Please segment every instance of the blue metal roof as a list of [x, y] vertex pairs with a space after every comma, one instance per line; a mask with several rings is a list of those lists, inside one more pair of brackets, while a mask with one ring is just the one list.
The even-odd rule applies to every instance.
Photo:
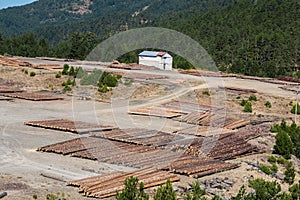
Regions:
[[139, 54], [139, 56], [150, 57], [157, 57], [157, 56], [159, 52], [153, 51], [143, 51], [143, 52]]

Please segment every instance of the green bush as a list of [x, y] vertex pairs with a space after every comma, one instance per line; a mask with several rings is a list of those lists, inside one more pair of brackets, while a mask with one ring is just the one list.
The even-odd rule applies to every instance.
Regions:
[[296, 175], [295, 173], [295, 169], [292, 163], [293, 162], [287, 162], [286, 165], [286, 169], [284, 173], [285, 177], [284, 176], [284, 181], [287, 183], [292, 184], [294, 183], [295, 175]]
[[273, 173], [277, 173], [278, 171], [278, 166], [274, 163], [270, 168], [270, 169]]
[[299, 180], [298, 184], [296, 184], [290, 187], [289, 190], [291, 194], [293, 200], [299, 200], [300, 198], [300, 180]]
[[285, 158], [281, 157], [277, 159], [277, 163], [279, 164], [283, 164], [281, 165], [285, 164], [286, 160]]
[[177, 199], [175, 191], [174, 191], [170, 180], [168, 180], [164, 186], [160, 186], [155, 194], [154, 199], [155, 200], [177, 200]]
[[257, 101], [257, 97], [254, 95], [249, 95], [251, 96], [247, 99], [250, 101]]
[[27, 76], [28, 73], [28, 70], [26, 69], [25, 68], [24, 72]]
[[251, 102], [247, 102], [244, 106], [244, 110], [243, 111], [245, 112], [252, 113], [252, 106]]
[[290, 137], [287, 132], [283, 131], [284, 130], [279, 130], [279, 132], [277, 133], [275, 138], [276, 140], [274, 148], [274, 153], [277, 154], [281, 155], [286, 159], [290, 159], [293, 152], [293, 142], [292, 142]]
[[272, 174], [272, 172], [270, 168], [270, 167], [264, 165], [260, 165], [262, 166], [259, 166], [259, 169], [263, 172], [268, 175]]
[[275, 164], [277, 160], [275, 156], [272, 155], [268, 157], [268, 162], [273, 164], [274, 162]]
[[205, 90], [201, 93], [204, 95], [210, 96], [211, 95], [209, 91], [207, 90]]
[[37, 74], [34, 72], [30, 72], [30, 76], [33, 77]]
[[[291, 113], [294, 114], [295, 114], [296, 111], [296, 105], [293, 105], [292, 110], [291, 108]], [[300, 106], [298, 103], [297, 106], [297, 113], [296, 114], [299, 115], [300, 113]]]
[[55, 77], [57, 78], [61, 78], [61, 73], [57, 73]]
[[71, 91], [72, 91], [72, 89], [69, 85], [65, 85], [67, 86], [64, 86], [63, 90], [64, 92]]
[[117, 190], [116, 199], [117, 200], [147, 200], [149, 199], [149, 195], [144, 191], [144, 184], [142, 183], [139, 184], [139, 188], [138, 185], [138, 178], [130, 177], [126, 179], [124, 185], [125, 183], [125, 187], [120, 194]]
[[199, 181], [196, 181], [192, 186], [192, 193], [188, 192], [185, 194], [184, 199], [185, 200], [202, 200], [202, 199], [204, 200], [204, 198], [201, 197], [205, 195], [206, 195], [206, 191], [205, 189], [201, 189], [200, 186], [200, 185]]
[[66, 63], [63, 67], [62, 75], [68, 75], [69, 65], [67, 64]]
[[247, 102], [248, 104], [248, 101], [243, 99], [240, 104], [241, 106], [245, 106], [246, 104]]
[[271, 102], [267, 101], [265, 104], [266, 107], [268, 108], [272, 108], [272, 106]]

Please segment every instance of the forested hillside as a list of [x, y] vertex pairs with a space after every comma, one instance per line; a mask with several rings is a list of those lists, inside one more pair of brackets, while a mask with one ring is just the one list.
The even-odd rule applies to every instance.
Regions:
[[[220, 70], [228, 72], [259, 76], [277, 77], [279, 75], [288, 75], [300, 77], [299, 67], [300, 11], [300, 2], [296, 0], [285, 1], [281, 0], [215, 0], [211, 1], [201, 0], [188, 1], [174, 0], [147, 0], [141, 1], [133, 0], [129, 1], [113, 0], [108, 1], [104, 0], [75, 0], [71, 3], [67, 0], [41, 0], [26, 6], [6, 9], [0, 11], [0, 36], [0, 54], [8, 53], [13, 55], [34, 56], [51, 56], [84, 59], [88, 52], [101, 41], [118, 32], [137, 27], [155, 26], [173, 29], [186, 34], [201, 44], [212, 56]], [[181, 59], [175, 58], [176, 66], [184, 68], [190, 67]], [[132, 61], [130, 53], [123, 60]], [[30, 34], [18, 35], [33, 31], [36, 35]]]
[[300, 2], [296, 0], [282, 1], [284, 0], [261, 0], [255, 1], [241, 0], [233, 3], [223, 8], [212, 10], [204, 14], [198, 15], [195, 11], [193, 15], [182, 20], [180, 15], [170, 18], [159, 23], [158, 25], [180, 31], [190, 36], [204, 46], [213, 57], [217, 64], [220, 70], [225, 71], [250, 75], [275, 77], [278, 75], [284, 75], [295, 70], [299, 65], [300, 15]]

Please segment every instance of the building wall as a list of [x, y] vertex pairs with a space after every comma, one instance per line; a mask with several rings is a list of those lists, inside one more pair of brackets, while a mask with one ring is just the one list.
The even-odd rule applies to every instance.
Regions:
[[[139, 64], [148, 66], [152, 66], [158, 68], [162, 70], [168, 70], [172, 70], [172, 66], [173, 58], [162, 59], [164, 58], [157, 56], [159, 57], [147, 57], [139, 56]], [[165, 69], [164, 68], [164, 62], [165, 64]]]

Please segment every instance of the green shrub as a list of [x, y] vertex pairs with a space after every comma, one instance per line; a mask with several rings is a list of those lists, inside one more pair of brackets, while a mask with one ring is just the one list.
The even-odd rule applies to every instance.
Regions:
[[269, 175], [273, 173], [272, 172], [270, 168], [270, 167], [264, 165], [260, 165], [262, 166], [259, 166], [259, 169], [263, 172]]
[[285, 158], [281, 157], [277, 159], [277, 163], [279, 164], [283, 164], [281, 165], [285, 164], [286, 160]]
[[244, 106], [244, 110], [243, 111], [245, 112], [252, 113], [252, 106], [251, 102], [247, 102]]
[[272, 155], [268, 157], [268, 162], [271, 163], [276, 163], [277, 160], [275, 156]]
[[64, 92], [71, 91], [72, 91], [72, 89], [69, 85], [65, 85], [63, 89]]
[[164, 186], [160, 186], [154, 196], [154, 200], [177, 200], [176, 194], [175, 191], [174, 191], [170, 180], [168, 180]]
[[248, 101], [243, 99], [240, 104], [241, 106], [245, 106], [246, 104], [247, 102], [248, 104]]
[[24, 72], [27, 76], [28, 73], [28, 70], [26, 69], [25, 68]]
[[139, 184], [139, 188], [138, 185], [138, 178], [130, 177], [126, 179], [124, 185], [125, 183], [125, 187], [120, 194], [117, 190], [116, 199], [117, 200], [147, 200], [149, 199], [149, 195], [144, 191], [144, 184], [142, 183]]
[[63, 67], [62, 75], [68, 75], [69, 65], [67, 64], [66, 63]]
[[287, 132], [286, 132], [283, 130], [279, 130], [275, 138], [276, 140], [274, 148], [274, 153], [277, 154], [281, 155], [286, 159], [290, 159], [293, 151], [293, 142], [292, 142], [290, 137]]
[[30, 72], [30, 76], [33, 77], [37, 74], [34, 72]]
[[55, 77], [57, 78], [61, 78], [61, 73], [57, 73]]
[[251, 96], [247, 99], [250, 101], [257, 101], [257, 97], [254, 95], [249, 95]]
[[278, 166], [274, 163], [270, 168], [270, 169], [273, 173], [277, 173], [278, 171]]
[[202, 196], [206, 195], [206, 191], [205, 189], [201, 189], [200, 186], [200, 185], [199, 181], [196, 181], [192, 186], [192, 192], [187, 192], [184, 197], [184, 200], [202, 200]]
[[272, 106], [271, 102], [267, 101], [265, 104], [266, 107], [268, 108], [272, 108]]
[[204, 95], [210, 96], [211, 95], [209, 91], [207, 90], [205, 90], [201, 93]]
[[293, 162], [287, 162], [286, 165], [286, 169], [284, 173], [285, 177], [284, 178], [284, 182], [291, 184], [295, 183], [294, 182], [295, 176], [296, 175], [295, 173], [295, 169], [292, 163]]
[[[296, 105], [293, 105], [292, 110], [291, 108], [291, 113], [294, 114], [295, 114], [296, 110]], [[300, 114], [300, 106], [298, 103], [297, 106], [297, 114], [296, 112], [297, 115]]]

